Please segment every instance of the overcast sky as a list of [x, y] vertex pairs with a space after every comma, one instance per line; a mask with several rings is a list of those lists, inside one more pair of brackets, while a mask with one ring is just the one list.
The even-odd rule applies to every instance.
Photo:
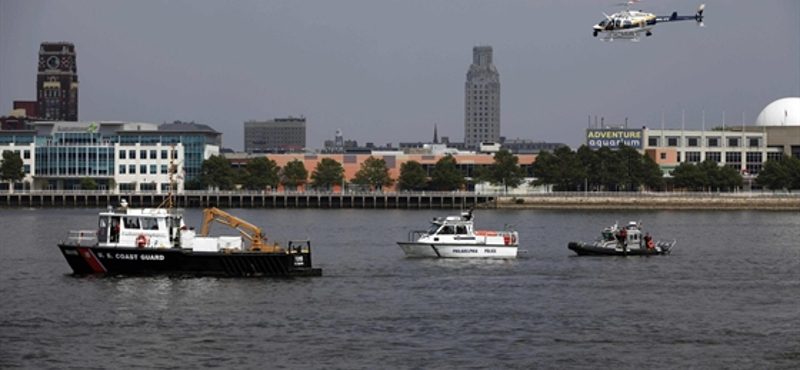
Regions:
[[[687, 128], [700, 128], [703, 109], [708, 127], [721, 125], [724, 110], [727, 124], [752, 124], [765, 105], [780, 98], [800, 95], [800, 0], [707, 0], [705, 28], [690, 21], [656, 25], [652, 36], [639, 42], [602, 42], [592, 37], [591, 26], [618, 9], [612, 0], [291, 0], [81, 1], [0, 0], [0, 115], [8, 115], [14, 100], [35, 100], [38, 47], [42, 41], [68, 41], [75, 44], [80, 85], [79, 114], [80, 121], [111, 120], [157, 123], [180, 120], [204, 123], [223, 133], [223, 146], [243, 150], [243, 121], [292, 116], [306, 116], [308, 148], [319, 148], [341, 128], [345, 138], [382, 145], [387, 143], [431, 141], [435, 122], [440, 136], [463, 142], [464, 85], [474, 46], [492, 45], [501, 83], [501, 135], [580, 146], [590, 116], [605, 117], [606, 124], [623, 124], [627, 116], [630, 127], [660, 127], [664, 111], [667, 128], [681, 128], [681, 111], [685, 109]], [[633, 7], [661, 15], [695, 13], [699, 0], [645, 0]]]

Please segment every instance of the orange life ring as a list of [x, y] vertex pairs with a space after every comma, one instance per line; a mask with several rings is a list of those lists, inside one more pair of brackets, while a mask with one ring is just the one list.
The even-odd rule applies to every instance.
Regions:
[[145, 246], [147, 243], [147, 238], [144, 234], [140, 234], [136, 239], [136, 243], [137, 247], [141, 248]]

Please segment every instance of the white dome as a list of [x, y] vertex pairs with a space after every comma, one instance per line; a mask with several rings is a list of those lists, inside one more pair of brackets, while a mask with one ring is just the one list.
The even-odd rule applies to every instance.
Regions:
[[789, 97], [777, 100], [771, 103], [761, 111], [756, 120], [756, 126], [800, 126], [800, 97]]

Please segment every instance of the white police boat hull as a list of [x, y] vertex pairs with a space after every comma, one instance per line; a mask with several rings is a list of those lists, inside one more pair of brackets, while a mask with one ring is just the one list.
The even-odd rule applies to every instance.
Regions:
[[431, 229], [424, 231], [411, 231], [408, 236], [408, 240], [397, 242], [407, 257], [444, 258], [516, 258], [518, 253], [519, 239], [518, 232], [508, 225], [501, 231], [474, 230], [472, 210], [457, 216], [449, 216], [443, 219], [439, 217], [433, 219]]

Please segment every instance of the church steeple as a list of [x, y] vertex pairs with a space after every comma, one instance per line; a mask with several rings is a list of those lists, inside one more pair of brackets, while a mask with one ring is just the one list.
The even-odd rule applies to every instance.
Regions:
[[437, 124], [435, 123], [434, 129], [433, 144], [438, 144], [438, 139]]

